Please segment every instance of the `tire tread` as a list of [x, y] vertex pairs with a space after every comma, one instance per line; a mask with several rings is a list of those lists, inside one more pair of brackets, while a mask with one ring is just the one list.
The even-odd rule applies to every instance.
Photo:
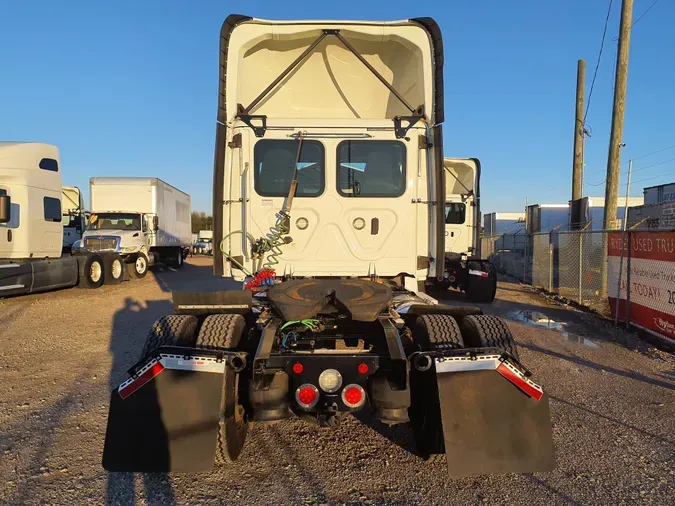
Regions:
[[465, 317], [462, 322], [462, 333], [467, 343], [475, 347], [491, 347], [503, 349], [518, 359], [518, 354], [515, 341], [511, 332], [505, 320], [499, 317], [491, 315], [474, 315]]
[[196, 316], [186, 315], [168, 315], [162, 317], [155, 321], [146, 338], [142, 352], [140, 357], [145, 357], [161, 346], [192, 346], [198, 322]]

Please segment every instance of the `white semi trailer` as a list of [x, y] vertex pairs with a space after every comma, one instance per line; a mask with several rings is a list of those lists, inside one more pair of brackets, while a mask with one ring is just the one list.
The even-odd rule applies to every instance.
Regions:
[[41, 143], [23, 142], [0, 142], [0, 297], [25, 294], [60, 288], [76, 286], [96, 288], [105, 282], [118, 284], [122, 279], [122, 260], [116, 255], [87, 254], [76, 256], [62, 253], [64, 242], [63, 209], [68, 206], [62, 203], [63, 194], [59, 151], [55, 146]]
[[177, 268], [181, 267], [189, 251], [191, 240], [191, 201], [189, 195], [157, 178], [129, 177], [95, 177], [90, 179], [91, 212], [88, 230], [84, 233], [79, 249], [84, 252], [116, 252], [126, 261], [128, 274], [133, 277], [144, 277], [149, 266], [161, 262]]

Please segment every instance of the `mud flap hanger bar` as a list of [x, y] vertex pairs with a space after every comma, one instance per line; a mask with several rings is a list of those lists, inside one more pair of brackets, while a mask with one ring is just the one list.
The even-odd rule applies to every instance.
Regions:
[[[246, 107], [241, 104], [237, 104], [237, 117], [253, 130], [256, 137], [264, 137], [267, 126], [267, 115], [255, 115], [250, 113], [277, 85], [305, 60], [316, 47], [329, 35], [333, 35], [358, 59], [370, 70], [373, 74], [410, 112], [411, 116], [397, 116], [393, 118], [395, 133], [397, 138], [403, 138], [408, 130], [421, 119], [424, 119], [424, 109], [422, 105], [415, 109], [409, 103], [340, 33], [339, 29], [324, 29], [321, 35], [269, 85]], [[408, 126], [401, 125], [401, 120], [408, 121]], [[256, 120], [260, 124], [253, 124]]]
[[152, 361], [159, 361], [164, 357], [169, 357], [181, 360], [188, 364], [192, 361], [197, 362], [202, 361], [206, 361], [224, 365], [227, 363], [238, 372], [242, 371], [246, 366], [249, 353], [233, 351], [215, 350], [190, 348], [175, 346], [161, 346], [151, 355], [145, 357], [127, 370], [131, 380], [137, 378], [141, 373]]
[[497, 348], [474, 348], [470, 349], [423, 352], [416, 352], [410, 355], [409, 360], [418, 371], [428, 371], [435, 362], [437, 374], [485, 370], [494, 370], [527, 395], [538, 401], [543, 397], [543, 390], [540, 386], [528, 378], [533, 374], [509, 353]]

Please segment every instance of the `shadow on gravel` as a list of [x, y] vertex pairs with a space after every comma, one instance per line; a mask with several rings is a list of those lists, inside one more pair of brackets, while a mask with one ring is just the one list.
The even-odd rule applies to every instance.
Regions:
[[[146, 336], [154, 321], [160, 317], [171, 313], [173, 309], [171, 300], [145, 301], [145, 307], [131, 297], [126, 297], [124, 308], [118, 311], [113, 318], [109, 349], [112, 355], [112, 366], [109, 378], [109, 390], [115, 389], [126, 377], [126, 371], [139, 360]], [[113, 473], [107, 472], [106, 505], [132, 506], [136, 504], [136, 487], [137, 477], [135, 473]], [[138, 473], [144, 490], [144, 505], [171, 506], [176, 504], [170, 480], [166, 473]]]
[[413, 455], [417, 456], [417, 452], [412, 431], [407, 424], [399, 424], [391, 426], [385, 424], [374, 418], [372, 413], [364, 411], [359, 411], [352, 414], [356, 419], [364, 425], [368, 427], [404, 450]]
[[[67, 417], [78, 408], [78, 402], [83, 409], [82, 401], [77, 402], [83, 392], [82, 385], [86, 383], [87, 372], [74, 379], [73, 388], [51, 405], [31, 413], [14, 426], [4, 429], [0, 439], [0, 449], [7, 451], [16, 451], [27, 437], [37, 436], [37, 450], [30, 460], [29, 467], [20, 473], [26, 475], [24, 480], [18, 484], [16, 492], [9, 504], [23, 504], [39, 495], [39, 491], [45, 486], [38, 479], [40, 475], [47, 476], [56, 470], [48, 468], [47, 459], [53, 443], [57, 428], [62, 426]], [[91, 364], [83, 366], [84, 371], [90, 370]]]
[[197, 265], [190, 263], [185, 263], [181, 269], [174, 269], [158, 265], [150, 272], [163, 292], [186, 291], [215, 291], [224, 290], [241, 289], [241, 283], [234, 282], [230, 279], [214, 276], [212, 265]]
[[635, 372], [625, 371], [608, 366], [600, 365], [580, 357], [567, 355], [546, 349], [540, 347], [536, 345], [520, 343], [520, 347], [572, 362], [582, 366], [588, 367], [600, 371], [604, 371], [624, 377], [670, 390], [675, 390], [675, 384], [651, 378]]
[[638, 427], [595, 411], [583, 406], [576, 404], [555, 396], [550, 395], [549, 398], [554, 401], [567, 405], [573, 408], [581, 410], [615, 424], [634, 431], [646, 436], [670, 445], [675, 444], [675, 439], [669, 439], [652, 433]]
[[574, 506], [584, 506], [584, 504], [575, 500], [571, 497], [550, 485], [544, 480], [540, 479], [530, 474], [525, 475], [525, 479], [529, 481], [535, 485], [543, 488], [547, 490], [561, 499], [567, 504]]

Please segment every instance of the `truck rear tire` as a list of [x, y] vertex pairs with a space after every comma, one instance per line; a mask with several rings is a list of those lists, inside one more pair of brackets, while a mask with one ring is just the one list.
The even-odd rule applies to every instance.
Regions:
[[147, 273], [149, 264], [148, 258], [146, 254], [140, 251], [133, 262], [127, 263], [127, 271], [130, 277], [140, 279], [145, 277]]
[[515, 341], [504, 319], [490, 315], [472, 315], [463, 318], [461, 328], [464, 339], [468, 346], [473, 347], [490, 347], [502, 349], [510, 353], [515, 359], [519, 359]]
[[122, 282], [124, 265], [122, 258], [116, 253], [103, 255], [104, 275], [104, 284], [116, 285]]
[[[439, 393], [435, 370], [433, 366], [429, 371], [421, 372], [414, 369], [410, 373], [411, 387], [411, 404], [409, 415], [418, 452], [424, 458], [430, 461], [435, 461], [445, 454], [445, 448], [442, 425]], [[446, 315], [427, 314], [419, 317], [416, 322], [416, 330], [412, 337], [421, 351], [465, 348], [461, 332], [456, 320], [452, 316]]]
[[[220, 465], [233, 462], [238, 458], [243, 448], [247, 436], [248, 424], [243, 406], [239, 402], [239, 376], [230, 367], [226, 366], [223, 397], [215, 457], [215, 463]], [[244, 332], [245, 326], [245, 320], [242, 315], [228, 314], [207, 315], [199, 331], [196, 344], [197, 347], [213, 350], [233, 350], [237, 348]]]
[[194, 316], [190, 315], [169, 315], [160, 318], [154, 322], [146, 338], [141, 354], [141, 359], [145, 358], [162, 346], [174, 346], [193, 347], [195, 342], [195, 336], [198, 323], [198, 319]]
[[92, 289], [101, 287], [103, 285], [105, 277], [105, 272], [103, 260], [100, 255], [88, 255], [79, 265], [79, 287]]

